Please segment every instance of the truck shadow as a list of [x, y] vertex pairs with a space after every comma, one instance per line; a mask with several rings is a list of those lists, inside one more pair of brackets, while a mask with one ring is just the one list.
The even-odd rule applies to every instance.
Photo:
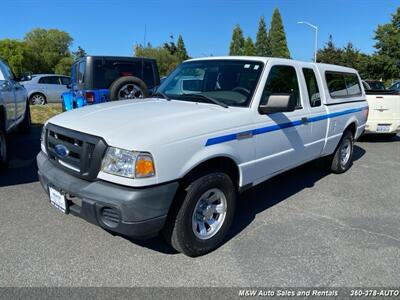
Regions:
[[[330, 174], [318, 166], [318, 161], [313, 161], [281, 174], [274, 177], [241, 194], [238, 203], [235, 216], [231, 227], [225, 240], [225, 243], [239, 234], [253, 222], [257, 214], [268, 209], [301, 191], [307, 188], [311, 188], [321, 179]], [[171, 247], [160, 237], [156, 237], [149, 240], [134, 240], [130, 239], [130, 241], [136, 244], [164, 254], [177, 254], [177, 252]], [[360, 159], [366, 152], [361, 146], [355, 144], [353, 156], [354, 162]]]
[[400, 136], [398, 135], [394, 136], [396, 137], [391, 137], [386, 135], [380, 134], [368, 134], [361, 136], [358, 140], [358, 142], [363, 143], [363, 142], [374, 143], [380, 143], [384, 142], [391, 143], [389, 142], [396, 143], [400, 142]]
[[38, 181], [36, 160], [36, 156], [40, 149], [40, 144], [41, 126], [32, 126], [30, 135], [22, 135], [14, 133], [8, 136], [8, 145], [9, 167], [5, 170], [0, 171], [0, 187], [22, 184]]

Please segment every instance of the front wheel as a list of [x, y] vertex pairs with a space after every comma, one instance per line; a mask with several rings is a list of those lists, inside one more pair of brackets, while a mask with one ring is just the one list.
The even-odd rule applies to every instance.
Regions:
[[186, 189], [182, 204], [172, 217], [171, 215], [163, 232], [164, 236], [169, 243], [178, 251], [192, 257], [203, 255], [215, 249], [222, 244], [232, 222], [235, 210], [236, 202], [236, 191], [231, 179], [227, 174], [220, 172], [215, 172], [203, 176], [190, 183]]
[[353, 134], [349, 131], [345, 131], [340, 142], [333, 155], [327, 158], [329, 163], [330, 169], [333, 173], [337, 173], [337, 174], [346, 172], [351, 166], [353, 161], [353, 157], [354, 139]]

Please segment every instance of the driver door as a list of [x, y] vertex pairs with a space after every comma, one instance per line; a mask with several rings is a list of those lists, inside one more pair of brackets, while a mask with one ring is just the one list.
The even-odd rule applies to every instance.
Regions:
[[279, 172], [297, 165], [304, 161], [306, 157], [305, 145], [311, 134], [311, 126], [306, 122], [309, 115], [308, 106], [304, 105], [303, 98], [301, 94], [297, 67], [289, 64], [276, 64], [271, 66], [259, 105], [266, 105], [269, 95], [274, 94], [292, 94], [296, 97], [297, 103], [296, 110], [289, 112], [280, 112], [264, 115], [258, 114], [256, 118], [257, 129], [255, 130], [256, 140], [256, 151], [257, 167], [255, 171], [254, 177], [262, 181], [270, 177]]

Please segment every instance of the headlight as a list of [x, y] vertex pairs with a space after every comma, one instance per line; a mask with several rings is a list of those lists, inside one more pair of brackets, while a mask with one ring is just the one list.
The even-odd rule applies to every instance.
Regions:
[[46, 128], [47, 127], [43, 126], [41, 134], [40, 143], [41, 141], [41, 150], [46, 154], [47, 154], [46, 147], [46, 140], [45, 142], [46, 136]]
[[144, 153], [135, 151], [131, 151], [117, 148], [113, 147], [109, 147], [102, 161], [102, 171], [111, 174], [131, 178], [142, 178], [151, 177], [155, 175], [155, 170], [152, 156], [148, 153]]

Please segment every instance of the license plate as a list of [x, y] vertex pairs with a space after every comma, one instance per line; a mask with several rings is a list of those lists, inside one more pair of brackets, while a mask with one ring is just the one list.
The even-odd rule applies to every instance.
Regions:
[[390, 125], [378, 125], [377, 128], [377, 132], [389, 132], [390, 130]]
[[49, 187], [49, 191], [50, 203], [58, 209], [64, 213], [67, 213], [67, 208], [65, 196], [55, 189], [51, 187]]

